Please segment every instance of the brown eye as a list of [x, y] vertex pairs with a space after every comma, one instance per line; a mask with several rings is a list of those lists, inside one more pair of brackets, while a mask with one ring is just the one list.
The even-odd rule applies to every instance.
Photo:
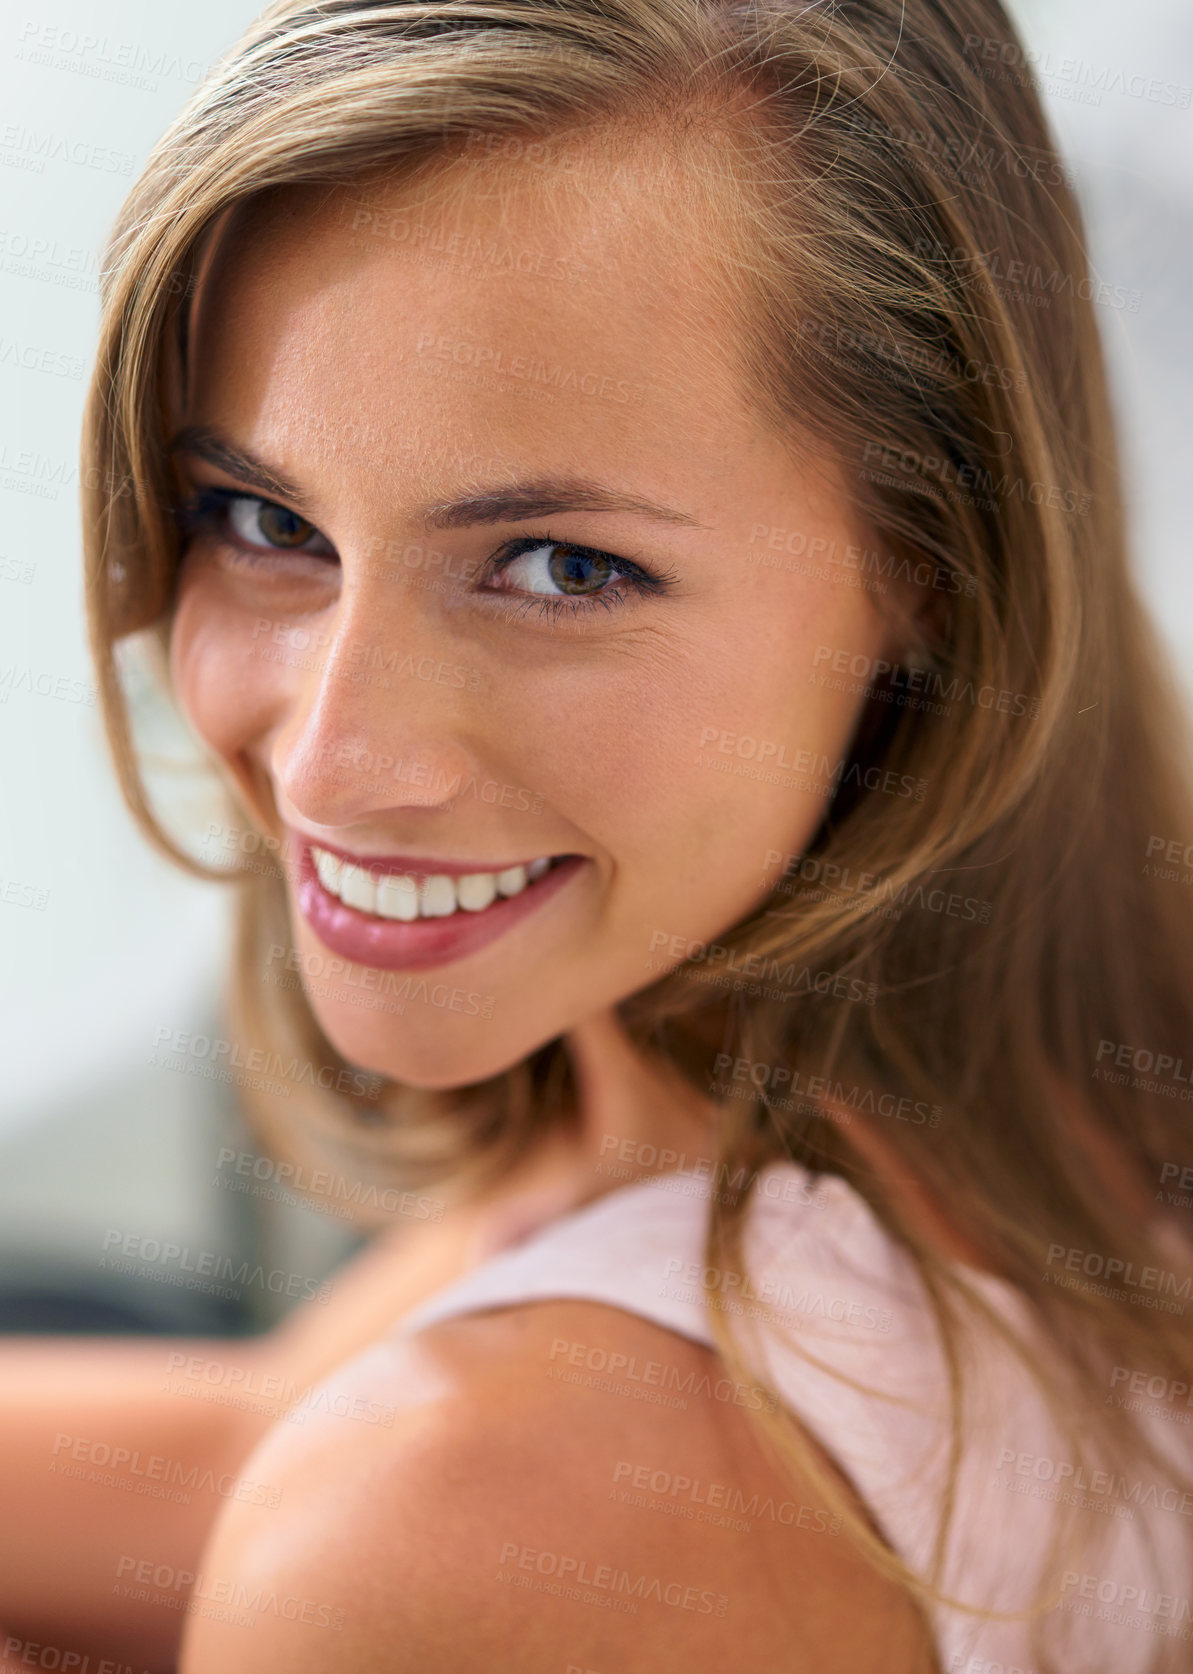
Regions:
[[505, 586], [513, 585], [528, 593], [548, 597], [596, 595], [606, 589], [608, 582], [622, 573], [612, 556], [589, 548], [555, 541], [526, 538], [501, 563], [501, 575]]
[[257, 518], [259, 530], [271, 544], [283, 546], [294, 546], [303, 544], [314, 532], [313, 526], [292, 512], [280, 506], [266, 504], [262, 506]]
[[225, 507], [228, 526], [239, 541], [258, 550], [304, 550], [319, 556], [333, 556], [333, 550], [314, 525], [294, 512], [280, 505], [247, 495], [237, 495], [226, 498]]
[[551, 579], [565, 592], [572, 594], [582, 593], [604, 585], [614, 572], [614, 567], [606, 555], [583, 548], [555, 543], [553, 556], [546, 566]]

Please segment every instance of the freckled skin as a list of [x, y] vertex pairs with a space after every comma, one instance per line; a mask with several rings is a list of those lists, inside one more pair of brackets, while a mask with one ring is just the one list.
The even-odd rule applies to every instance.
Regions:
[[[288, 190], [219, 251], [197, 301], [184, 422], [215, 426], [303, 488], [311, 525], [333, 545], [339, 563], [291, 554], [260, 569], [238, 568], [213, 534], [196, 536], [183, 567], [171, 658], [178, 693], [198, 732], [234, 775], [257, 819], [270, 831], [291, 823], [346, 849], [504, 862], [577, 852], [589, 863], [550, 904], [480, 951], [418, 975], [494, 999], [491, 1018], [415, 1002], [400, 1015], [351, 1003], [361, 990], [322, 980], [311, 1001], [327, 1036], [355, 1063], [429, 1088], [465, 1084], [498, 1073], [553, 1037], [582, 1033], [620, 999], [653, 981], [651, 933], [707, 940], [728, 929], [767, 894], [766, 851], [798, 852], [823, 817], [824, 793], [715, 770], [736, 759], [701, 747], [702, 729], [714, 727], [836, 762], [848, 748], [862, 699], [808, 682], [818, 645], [874, 657], [897, 654], [893, 625], [866, 591], [759, 564], [758, 524], [843, 543], [864, 539], [831, 472], [803, 469], [761, 419], [736, 365], [721, 302], [691, 252], [701, 236], [635, 177], [568, 191], [525, 172], [499, 200], [482, 170], [454, 194], [417, 199], [421, 188], [384, 182], [368, 199], [379, 219], [356, 230], [350, 194]], [[550, 621], [525, 589], [559, 590], [517, 564], [495, 592], [486, 562], [506, 541], [542, 531], [672, 576], [669, 590]], [[506, 480], [582, 474], [689, 514], [698, 527], [592, 510], [428, 534], [422, 508]], [[541, 273], [417, 260], [381, 229], [405, 216], [438, 234], [534, 252]], [[345, 768], [346, 750], [423, 764], [423, 779]], [[449, 680], [371, 673], [393, 654], [465, 671]], [[186, 455], [182, 485], [237, 487], [236, 476]], [[503, 803], [434, 789], [459, 777], [514, 789]], [[518, 358], [577, 375], [542, 399]], [[381, 558], [420, 543], [443, 555], [438, 569]], [[304, 651], [277, 646], [276, 627], [327, 636]], [[328, 955], [291, 900], [298, 949]], [[477, 348], [492, 351], [486, 376], [473, 368]], [[560, 281], [560, 259], [584, 277]]]

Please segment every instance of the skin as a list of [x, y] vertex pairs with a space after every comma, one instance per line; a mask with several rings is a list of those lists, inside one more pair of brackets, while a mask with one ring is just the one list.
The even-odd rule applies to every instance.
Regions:
[[[827, 806], [824, 768], [778, 784], [716, 770], [734, 759], [700, 746], [704, 727], [769, 741], [833, 764], [845, 753], [863, 699], [808, 682], [818, 645], [878, 658], [898, 650], [897, 627], [870, 593], [750, 561], [755, 526], [794, 528], [843, 544], [862, 539], [831, 471], [804, 463], [761, 420], [725, 337], [724, 299], [689, 253], [699, 235], [634, 173], [616, 190], [512, 176], [495, 191], [488, 170], [464, 174], [448, 194], [374, 188], [376, 221], [353, 233], [354, 205], [343, 196], [289, 191], [217, 260], [196, 306], [184, 424], [214, 427], [302, 488], [320, 557], [282, 553], [252, 568], [212, 531], [195, 537], [183, 566], [171, 652], [175, 686], [195, 729], [232, 776], [261, 827], [280, 836], [288, 829], [360, 854], [411, 853], [494, 866], [562, 852], [586, 856], [584, 869], [550, 905], [492, 944], [427, 974], [493, 1000], [491, 1018], [414, 1001], [402, 1014], [359, 1006], [360, 987], [320, 977], [310, 1001], [329, 1038], [353, 1063], [431, 1089], [467, 1083], [498, 1073], [559, 1034], [581, 1046], [593, 1021], [660, 973], [652, 933], [709, 941], [763, 900], [779, 872], [764, 857], [800, 851]], [[584, 510], [428, 533], [427, 507], [499, 482], [583, 475], [684, 513], [690, 524]], [[604, 584], [621, 602], [551, 619], [539, 606], [562, 596], [541, 559], [519, 558], [494, 587], [486, 562], [508, 540], [543, 532], [631, 560], [672, 578], [664, 596], [640, 597], [615, 578]], [[460, 235], [539, 254], [546, 274], [584, 261], [584, 282], [414, 261], [381, 230], [407, 219], [446, 241]], [[482, 379], [427, 349], [441, 340], [483, 348], [505, 367], [521, 356], [577, 371], [577, 386], [537, 400], [515, 374]], [[359, 678], [395, 651], [463, 676]], [[180, 453], [183, 486], [245, 486], [235, 474]], [[512, 787], [506, 806], [442, 791], [456, 777]], [[436, 591], [422, 565], [377, 560], [422, 545], [445, 555]], [[294, 901], [295, 942], [308, 969], [327, 954]], [[351, 766], [385, 754], [409, 764], [403, 778]], [[241, 519], [260, 547], [256, 506]]]
[[[315, 1415], [302, 1428], [280, 1423], [246, 1463], [245, 1474], [279, 1489], [285, 1511], [242, 1505], [225, 1513], [202, 1559], [205, 1576], [236, 1579], [245, 1598], [289, 1597], [340, 1612], [338, 1631], [321, 1624], [313, 1610], [285, 1621], [259, 1609], [239, 1624], [202, 1613], [189, 1621], [178, 1674], [247, 1674], [258, 1669], [324, 1674], [349, 1666], [378, 1674], [484, 1674], [495, 1667], [559, 1674], [569, 1667], [640, 1674], [749, 1669], [783, 1674], [941, 1674], [921, 1622], [890, 1583], [877, 1579], [831, 1527], [816, 1485], [779, 1474], [740, 1407], [693, 1392], [681, 1408], [663, 1408], [550, 1376], [560, 1342], [601, 1346], [635, 1364], [661, 1363], [692, 1391], [717, 1387], [725, 1372], [707, 1350], [618, 1308], [567, 1300], [511, 1308], [444, 1323], [405, 1341], [379, 1343], [323, 1385], [341, 1410], [379, 1395], [396, 1410], [392, 1430]], [[688, 1589], [686, 1606], [648, 1601], [624, 1615], [564, 1592], [534, 1587], [536, 1554], [565, 1555], [637, 1577], [659, 1577]], [[755, 1514], [744, 1529], [683, 1516], [683, 1493], [652, 1505], [617, 1490], [629, 1462], [740, 1492], [739, 1505], [790, 1507], [782, 1517]]]
[[[913, 1672], [933, 1666], [914, 1612], [838, 1543], [798, 1530], [748, 1541], [609, 1504], [608, 1469], [639, 1456], [790, 1499], [793, 1487], [734, 1405], [695, 1403], [687, 1414], [567, 1392], [541, 1376], [549, 1342], [599, 1333], [612, 1349], [720, 1376], [716, 1356], [646, 1320], [578, 1301], [515, 1307], [430, 1328], [406, 1349], [379, 1342], [405, 1306], [592, 1192], [601, 1135], [708, 1150], [712, 1109], [630, 1046], [612, 1008], [660, 974], [652, 934], [708, 942], [753, 910], [779, 875], [765, 855], [798, 853], [824, 817], [828, 765], [846, 755], [863, 699], [807, 680], [818, 645], [872, 658], [898, 656], [906, 627], [870, 593], [750, 561], [759, 524], [843, 544], [864, 540], [835, 472], [765, 425], [744, 374], [714, 258], [718, 234], [709, 203], [656, 189], [672, 160], [648, 147], [613, 187], [600, 167], [506, 175], [463, 165], [421, 184], [374, 181], [364, 222], [357, 193], [287, 189], [211, 254], [196, 301], [177, 423], [218, 434], [289, 481], [303, 497], [264, 496], [306, 518], [311, 552], [270, 553], [256, 502], [242, 501], [235, 535], [211, 526], [194, 533], [182, 564], [171, 646], [172, 678], [190, 721], [264, 832], [305, 836], [360, 855], [419, 854], [495, 869], [544, 854], [582, 854], [584, 868], [551, 902], [488, 947], [423, 975], [493, 999], [490, 1018], [412, 1002], [401, 1013], [357, 1005], [361, 983], [320, 978], [309, 998], [326, 1035], [352, 1063], [430, 1089], [492, 1077], [556, 1036], [567, 1037], [582, 1092], [578, 1134], [547, 1139], [510, 1183], [436, 1229], [405, 1228], [377, 1246], [363, 1283], [349, 1281], [337, 1328], [298, 1310], [269, 1362], [394, 1404], [395, 1426], [240, 1424], [229, 1448], [244, 1474], [278, 1485], [288, 1507], [284, 1540], [274, 1511], [234, 1501], [223, 1508], [202, 1558], [206, 1572], [336, 1600], [353, 1640], [261, 1619], [250, 1634], [207, 1616], [187, 1620], [182, 1674], [255, 1668], [491, 1668], [493, 1645], [518, 1642], [524, 1669], [754, 1666]], [[732, 1616], [614, 1616], [489, 1584], [493, 1554], [514, 1508], [521, 1541], [563, 1550], [580, 1538], [628, 1569], [672, 1564], [735, 1598]], [[496, 578], [489, 561], [513, 537], [545, 534], [666, 575], [666, 592], [641, 597], [613, 572], [614, 607], [553, 615], [538, 607], [558, 589], [528, 554]], [[670, 519], [568, 506], [528, 518], [432, 530], [427, 509], [469, 492], [581, 475], [679, 513]], [[706, 727], [771, 742], [822, 765], [776, 783], [717, 770], [700, 737]], [[428, 246], [457, 251], [469, 239], [534, 255], [517, 269], [415, 259], [385, 228], [423, 226]], [[523, 357], [577, 372], [573, 385], [536, 400], [516, 370], [478, 373], [433, 351], [444, 341], [506, 369]], [[175, 456], [180, 496], [214, 486], [261, 495], [260, 485], [189, 446]], [[395, 651], [464, 678], [365, 677]], [[295, 942], [305, 961], [326, 957], [289, 880]], [[494, 801], [443, 792], [456, 776], [532, 792]], [[396, 1623], [381, 1574], [415, 1576]], [[386, 754], [408, 765], [388, 775], [364, 764]], [[465, 1500], [442, 1491], [447, 1479], [473, 1484]], [[789, 1576], [803, 1581], [794, 1622]]]
[[[445, 195], [381, 186], [362, 222], [355, 194], [284, 193], [209, 264], [196, 304], [179, 424], [212, 426], [296, 483], [336, 559], [297, 557], [250, 569], [208, 531], [192, 541], [182, 569], [172, 645], [174, 683], [192, 722], [264, 831], [300, 830], [351, 851], [437, 854], [488, 868], [559, 851], [585, 855], [584, 873], [534, 919], [436, 977], [494, 998], [491, 1019], [426, 1005], [388, 1013], [355, 1005], [361, 984], [319, 982], [310, 1001], [328, 1037], [356, 1064], [433, 1089], [490, 1077], [553, 1037], [566, 1036], [582, 1089], [580, 1133], [551, 1138], [501, 1187], [427, 1225], [395, 1225], [335, 1277], [335, 1307], [302, 1306], [259, 1342], [7, 1346], [0, 1391], [0, 1475], [23, 1514], [0, 1531], [0, 1618], [14, 1636], [182, 1674], [487, 1673], [516, 1655], [523, 1674], [752, 1668], [814, 1674], [940, 1674], [923, 1625], [904, 1597], [811, 1523], [757, 1525], [749, 1535], [628, 1505], [609, 1490], [627, 1459], [768, 1500], [817, 1507], [821, 1493], [766, 1455], [744, 1410], [696, 1396], [680, 1411], [544, 1377], [560, 1340], [671, 1368], [684, 1386], [725, 1375], [713, 1353], [632, 1313], [567, 1298], [466, 1316], [396, 1342], [400, 1316], [515, 1237], [592, 1194], [602, 1135], [709, 1154], [711, 1113], [667, 1068], [634, 1052], [612, 1007], [650, 980], [651, 933], [705, 942], [733, 925], [769, 892], [765, 853], [797, 854], [822, 818], [824, 790], [717, 772], [700, 759], [706, 725], [835, 762], [846, 752], [861, 698], [807, 682], [817, 647], [894, 659], [905, 628], [872, 594], [748, 561], [757, 525], [860, 543], [841, 481], [765, 428], [737, 362], [725, 295], [712, 278], [717, 209], [651, 187], [668, 161], [645, 150], [638, 173], [503, 176], [463, 170]], [[552, 537], [636, 559], [673, 577], [669, 593], [554, 621], [491, 589], [485, 562], [504, 540], [549, 527]], [[724, 1617], [652, 1606], [631, 1617], [503, 1584], [493, 1574], [508, 1542], [689, 1584], [729, 1598]], [[582, 473], [684, 511], [688, 524], [572, 509], [520, 522], [429, 532], [425, 508], [493, 484]], [[268, 1485], [282, 1508], [199, 1493], [184, 1507], [45, 1469], [63, 1435], [96, 1436], [145, 1456]], [[277, 1593], [341, 1611], [342, 1632], [260, 1610], [248, 1630], [207, 1607], [187, 1617], [179, 1661], [180, 1589], [144, 1601], [113, 1583], [135, 1559], [154, 1573], [203, 1572], [207, 1600], [232, 1579], [249, 1598]], [[341, 1421], [332, 1400], [299, 1427], [285, 1421], [286, 1396], [243, 1411], [206, 1402], [200, 1374], [165, 1377], [175, 1347], [261, 1387], [298, 1388], [392, 1408], [391, 1427]], [[443, 341], [485, 350], [490, 368], [524, 357], [578, 372], [587, 386], [537, 401], [514, 370], [482, 379], [425, 350]], [[894, 1164], [883, 1137], [854, 1121], [850, 1139], [954, 1255], [972, 1252]], [[414, 260], [393, 227], [419, 225], [427, 249], [498, 246], [531, 258], [514, 269]], [[178, 455], [178, 490], [258, 487], [189, 452]], [[532, 790], [538, 808], [435, 792], [457, 777]], [[397, 648], [412, 665], [465, 671], [464, 683], [371, 673]], [[387, 753], [420, 769], [387, 778], [353, 762]], [[308, 956], [322, 952], [291, 892], [296, 943]], [[0, 1671], [27, 1665], [23, 1639]]]

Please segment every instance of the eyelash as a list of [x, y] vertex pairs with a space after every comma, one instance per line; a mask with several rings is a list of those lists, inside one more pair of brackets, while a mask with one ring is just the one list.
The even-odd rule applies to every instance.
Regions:
[[[549, 616], [554, 623], [562, 613], [573, 618], [592, 608], [611, 609], [617, 603], [625, 602], [627, 589], [641, 596], [659, 596], [668, 591], [676, 579], [674, 572], [661, 573], [618, 555], [553, 536], [547, 529], [538, 533], [519, 536], [503, 544], [489, 557], [490, 575], [500, 575], [516, 558], [545, 545], [567, 546], [583, 554], [610, 560], [626, 588], [567, 598], [538, 595], [506, 596], [516, 617], [524, 616], [529, 609], [537, 605], [540, 617]], [[263, 564], [271, 567], [275, 557], [290, 553], [323, 559], [323, 554], [300, 553], [299, 549], [277, 548], [268, 553], [236, 544], [226, 528], [226, 516], [232, 502], [249, 502], [261, 508], [288, 509], [278, 503], [257, 496], [222, 488], [208, 488], [198, 491], [175, 508], [175, 519], [184, 541], [201, 532], [213, 532], [237, 554], [237, 561], [251, 568]]]

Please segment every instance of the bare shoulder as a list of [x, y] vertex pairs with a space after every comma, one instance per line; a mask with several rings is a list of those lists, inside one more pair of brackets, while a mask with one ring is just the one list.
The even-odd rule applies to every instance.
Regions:
[[339, 1370], [305, 1405], [303, 1423], [279, 1423], [255, 1451], [245, 1471], [270, 1493], [227, 1508], [203, 1558], [179, 1674], [340, 1674], [488, 1674], [512, 1655], [524, 1674], [761, 1668], [780, 1674], [926, 1674], [936, 1666], [917, 1612], [857, 1558], [816, 1498], [766, 1457], [749, 1413], [762, 1393], [734, 1382], [713, 1352], [634, 1314], [588, 1301], [558, 1300], [470, 1315], [377, 1346]]

